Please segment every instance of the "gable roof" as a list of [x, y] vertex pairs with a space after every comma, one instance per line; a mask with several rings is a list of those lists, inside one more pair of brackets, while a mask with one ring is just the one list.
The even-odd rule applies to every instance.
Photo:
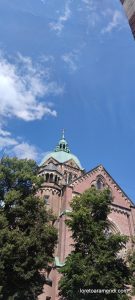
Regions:
[[[97, 166], [91, 170], [80, 176], [76, 179], [72, 181], [69, 185], [70, 186], [75, 187], [77, 183], [83, 180], [89, 176], [90, 175], [96, 172], [97, 171], [101, 171], [106, 173], [106, 174], [110, 179], [112, 184], [116, 186], [119, 191], [121, 192], [124, 197], [125, 198], [129, 200], [127, 201], [130, 201], [132, 207], [135, 207], [135, 204], [133, 202], [123, 190], [120, 186], [113, 178], [104, 167], [103, 165], [99, 165]], [[100, 175], [99, 173], [98, 175]]]

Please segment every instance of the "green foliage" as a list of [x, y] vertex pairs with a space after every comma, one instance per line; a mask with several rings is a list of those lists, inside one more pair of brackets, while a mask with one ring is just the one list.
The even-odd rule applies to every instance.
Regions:
[[133, 245], [133, 249], [129, 250], [128, 255], [128, 263], [130, 267], [131, 273], [132, 274], [130, 283], [132, 288], [131, 291], [132, 291], [132, 295], [135, 295], [135, 239], [134, 237], [132, 241]]
[[34, 161], [30, 160], [20, 160], [16, 158], [7, 158], [2, 158], [0, 165], [0, 286], [0, 299], [6, 300], [9, 299], [21, 300], [28, 299], [37, 299], [37, 297], [42, 291], [43, 285], [45, 282], [45, 278], [39, 270], [47, 268], [48, 263], [53, 260], [53, 254], [57, 239], [57, 233], [52, 224], [54, 218], [51, 212], [47, 211], [44, 202], [36, 194], [37, 190], [41, 185], [41, 180], [37, 175], [38, 171], [38, 167]]
[[78, 197], [74, 197], [72, 203], [71, 202], [72, 212], [68, 214], [67, 224], [71, 230], [74, 243], [74, 249], [68, 257], [67, 257], [65, 265], [60, 271], [63, 275], [60, 281], [60, 294], [64, 300], [89, 299], [109, 300], [128, 299], [130, 298], [126, 293], [122, 294], [118, 293], [93, 293], [84, 295], [80, 293], [80, 289], [112, 290], [116, 289], [116, 291], [126, 289], [126, 284], [129, 284], [130, 271], [125, 262], [118, 254], [126, 245], [127, 237], [111, 233], [109, 229], [109, 222], [107, 218], [110, 211], [111, 198], [109, 190], [99, 191], [93, 188]]

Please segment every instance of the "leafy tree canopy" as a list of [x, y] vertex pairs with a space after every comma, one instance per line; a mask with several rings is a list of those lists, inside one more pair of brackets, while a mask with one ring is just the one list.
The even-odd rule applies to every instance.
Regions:
[[54, 249], [57, 241], [57, 233], [52, 224], [54, 217], [46, 208], [44, 201], [35, 194], [42, 184], [41, 179], [37, 176], [38, 172], [38, 165], [32, 160], [20, 160], [16, 158], [12, 158], [6, 157], [1, 160], [0, 165], [0, 297], [4, 300], [11, 299], [22, 300], [26, 299], [35, 300], [42, 291], [43, 284], [45, 283], [45, 278], [40, 270], [47, 268], [48, 263], [52, 261]]
[[[126, 290], [126, 286], [129, 282], [130, 276], [130, 271], [125, 261], [120, 254], [121, 250], [126, 247], [127, 237], [117, 234], [114, 235], [110, 230], [110, 225], [107, 217], [110, 212], [111, 199], [109, 190], [100, 191], [92, 188], [80, 196], [74, 198], [71, 204], [72, 212], [68, 214], [67, 224], [71, 231], [74, 243], [74, 248], [70, 255], [67, 257], [65, 265], [61, 270], [62, 275], [63, 275], [60, 281], [60, 294], [64, 300], [89, 299], [108, 300], [129, 299], [128, 293], [122, 292], [122, 290]], [[99, 290], [96, 292], [91, 292], [87, 294], [87, 290]], [[82, 290], [86, 290], [86, 294], [82, 291]], [[106, 293], [102, 291], [106, 289]], [[121, 293], [117, 291], [121, 289]]]

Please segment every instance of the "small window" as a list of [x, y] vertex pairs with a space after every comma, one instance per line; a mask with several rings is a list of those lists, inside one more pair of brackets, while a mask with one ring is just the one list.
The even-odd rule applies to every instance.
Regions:
[[98, 190], [99, 190], [103, 189], [104, 185], [101, 179], [100, 178], [97, 180], [97, 184], [96, 185]]
[[65, 183], [69, 183], [68, 182], [67, 172], [64, 172]]
[[50, 182], [53, 183], [54, 181], [54, 177], [52, 173], [50, 175]]
[[72, 174], [70, 172], [68, 179], [68, 183], [71, 183], [72, 179]]
[[47, 172], [46, 177], [46, 182], [49, 182], [49, 174]]
[[45, 195], [44, 197], [44, 201], [47, 206], [49, 203], [49, 195]]
[[59, 182], [58, 181], [57, 174], [55, 177], [55, 183]]

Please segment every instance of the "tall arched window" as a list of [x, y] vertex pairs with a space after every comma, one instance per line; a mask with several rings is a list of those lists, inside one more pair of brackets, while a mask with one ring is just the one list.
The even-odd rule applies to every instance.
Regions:
[[47, 173], [46, 176], [46, 182], [49, 182], [49, 173]]
[[64, 172], [65, 183], [67, 184], [68, 183], [67, 172]]
[[57, 183], [57, 175], [55, 175], [55, 183]]
[[96, 186], [98, 190], [102, 190], [104, 187], [104, 183], [102, 179], [103, 178], [98, 177], [100, 178], [97, 179]]
[[53, 174], [51, 172], [50, 177], [50, 181], [52, 184], [53, 180]]
[[70, 173], [69, 172], [68, 183], [71, 183], [72, 179], [72, 174]]

